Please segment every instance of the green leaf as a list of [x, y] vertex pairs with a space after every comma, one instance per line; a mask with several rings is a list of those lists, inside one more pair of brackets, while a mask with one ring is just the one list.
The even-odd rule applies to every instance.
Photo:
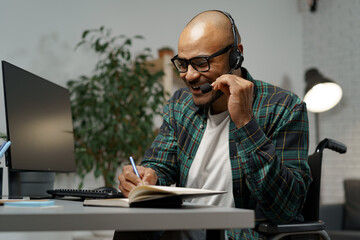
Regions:
[[84, 40], [80, 42], [75, 46], [75, 50], [80, 46], [84, 44], [85, 43], [87, 42]]
[[132, 40], [131, 39], [127, 39], [124, 43], [124, 45], [131, 45], [132, 44]]
[[90, 31], [91, 30], [85, 30], [82, 35], [83, 40], [85, 37], [86, 39], [86, 37]]

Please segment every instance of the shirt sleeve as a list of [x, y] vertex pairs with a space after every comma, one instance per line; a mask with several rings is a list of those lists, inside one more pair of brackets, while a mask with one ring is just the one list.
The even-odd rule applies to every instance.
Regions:
[[143, 159], [141, 165], [154, 169], [158, 177], [157, 185], [170, 185], [177, 182], [179, 177], [179, 169], [176, 162], [177, 154], [177, 138], [173, 128], [170, 123], [171, 119], [169, 115], [170, 114], [169, 107], [169, 102], [164, 108], [163, 122], [160, 128], [159, 132], [157, 136], [154, 140], [150, 148], [146, 151]]
[[234, 132], [234, 137], [240, 159], [241, 168], [245, 177], [247, 186], [255, 198], [257, 205], [255, 210], [257, 220], [267, 219], [277, 223], [289, 222], [299, 215], [304, 202], [308, 188], [312, 180], [311, 177], [310, 169], [307, 163], [308, 151], [308, 124], [307, 113], [305, 103], [298, 104], [290, 111], [281, 117], [283, 119], [273, 132], [265, 134], [263, 128], [260, 127], [255, 117], [247, 124]]

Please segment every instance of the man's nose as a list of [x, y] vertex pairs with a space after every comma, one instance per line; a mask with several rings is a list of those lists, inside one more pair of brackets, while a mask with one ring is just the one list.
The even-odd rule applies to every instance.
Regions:
[[200, 73], [197, 70], [196, 71], [190, 63], [188, 66], [188, 69], [186, 73], [185, 78], [188, 82], [190, 82], [200, 77]]

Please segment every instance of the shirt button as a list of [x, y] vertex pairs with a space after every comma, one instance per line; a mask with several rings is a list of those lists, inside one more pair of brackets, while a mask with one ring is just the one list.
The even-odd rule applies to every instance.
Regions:
[[201, 123], [200, 128], [201, 129], [205, 128], [204, 127]]

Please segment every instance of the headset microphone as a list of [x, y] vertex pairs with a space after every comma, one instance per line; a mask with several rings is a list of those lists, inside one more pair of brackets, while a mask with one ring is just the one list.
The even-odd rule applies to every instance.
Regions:
[[200, 86], [201, 93], [202, 92], [204, 94], [210, 92], [212, 90], [212, 86], [208, 83], [206, 83]]

